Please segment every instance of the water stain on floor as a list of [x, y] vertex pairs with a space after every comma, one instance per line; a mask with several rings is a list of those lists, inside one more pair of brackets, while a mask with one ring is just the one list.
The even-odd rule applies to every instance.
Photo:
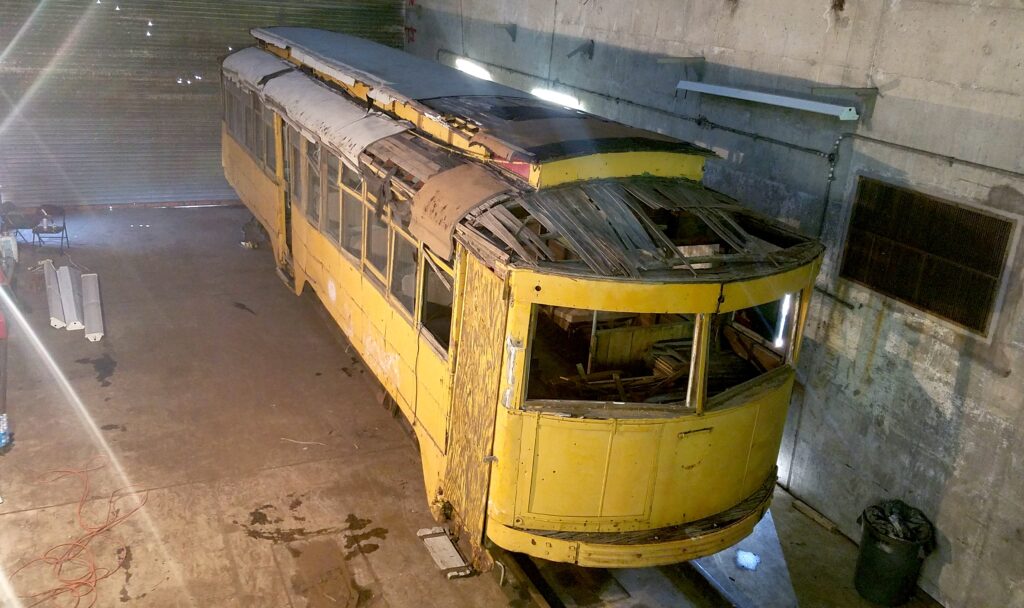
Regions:
[[258, 314], [252, 309], [245, 304], [241, 302], [236, 302], [232, 303], [234, 307], [249, 313], [255, 316]]
[[148, 592], [142, 594], [134, 597], [129, 594], [128, 586], [133, 576], [132, 572], [133, 560], [133, 556], [131, 546], [125, 546], [117, 551], [120, 567], [124, 574], [124, 582], [120, 591], [119, 599], [121, 603], [126, 603], [134, 599], [141, 599], [147, 596]]
[[306, 522], [307, 516], [296, 513], [302, 508], [304, 495], [289, 493], [281, 503], [287, 503], [287, 509], [279, 508], [271, 503], [262, 504], [248, 513], [248, 522], [242, 522], [233, 519], [233, 523], [241, 527], [250, 538], [270, 541], [276, 544], [286, 544], [293, 557], [300, 557], [301, 551], [290, 544], [331, 535], [344, 535], [345, 560], [349, 560], [357, 556], [372, 553], [380, 549], [380, 541], [386, 540], [389, 530], [382, 527], [368, 529], [372, 521], [351, 513], [347, 515], [343, 526], [333, 526], [317, 528], [302, 526], [289, 527], [280, 525], [289, 517], [297, 523]]
[[88, 365], [92, 365], [96, 375], [96, 379], [102, 387], [107, 387], [111, 386], [110, 378], [112, 377], [117, 366], [117, 361], [112, 358], [109, 353], [104, 353], [101, 357], [93, 358], [81, 358], [76, 360], [76, 363]]
[[356, 584], [338, 545], [330, 540], [318, 540], [303, 543], [294, 563], [295, 571], [291, 578], [292, 591], [306, 599], [308, 608], [344, 607], [351, 608], [366, 604], [373, 597], [372, 593]]

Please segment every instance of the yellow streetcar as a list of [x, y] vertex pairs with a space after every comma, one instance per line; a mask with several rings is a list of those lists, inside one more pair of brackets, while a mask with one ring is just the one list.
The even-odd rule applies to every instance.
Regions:
[[488, 568], [487, 541], [509, 550], [584, 566], [633, 567], [678, 562], [717, 552], [748, 535], [770, 505], [778, 451], [810, 296], [823, 246], [700, 185], [708, 151], [669, 137], [600, 119], [366, 40], [326, 31], [283, 27], [252, 30], [258, 44], [224, 60], [223, 166], [228, 180], [270, 236], [277, 262], [297, 294], [311, 287], [411, 424], [419, 442], [427, 497], [436, 518], [449, 520], [481, 569]]

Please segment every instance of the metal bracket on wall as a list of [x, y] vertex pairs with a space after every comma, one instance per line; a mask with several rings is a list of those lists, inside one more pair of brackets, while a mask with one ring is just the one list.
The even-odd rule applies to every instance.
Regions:
[[876, 87], [855, 87], [833, 86], [820, 86], [811, 88], [811, 94], [817, 96], [840, 99], [852, 96], [857, 97], [861, 111], [861, 119], [870, 120], [877, 98], [881, 96], [880, 90]]
[[663, 56], [657, 58], [656, 62], [661, 65], [672, 64], [682, 65], [684, 69], [684, 74], [688, 77], [692, 76], [690, 71], [692, 68], [694, 79], [698, 81], [703, 80], [706, 64], [706, 58], [703, 56], [678, 57], [672, 56]]
[[496, 27], [503, 29], [508, 33], [512, 41], [516, 43], [517, 37], [517, 23], [509, 23], [507, 24], [495, 24], [495, 28]]
[[832, 116], [844, 121], [852, 121], [860, 118], [856, 108], [852, 106], [826, 103], [818, 101], [773, 94], [747, 89], [708, 84], [700, 82], [682, 80], [676, 85], [678, 90], [689, 91], [763, 104]]
[[595, 46], [595, 41], [592, 39], [578, 46], [567, 55], [568, 59], [578, 54], [585, 55], [588, 59], [592, 60], [594, 56]]

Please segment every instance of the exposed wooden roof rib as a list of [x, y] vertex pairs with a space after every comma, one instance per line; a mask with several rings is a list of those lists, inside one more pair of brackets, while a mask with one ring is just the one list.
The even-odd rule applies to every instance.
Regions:
[[[524, 264], [578, 270], [570, 261], [559, 260], [543, 238], [532, 231], [512, 229], [527, 221], [515, 217], [509, 208], [520, 207], [545, 228], [546, 242], [561, 241], [594, 275], [638, 278], [649, 272], [685, 272], [685, 277], [695, 280], [722, 273], [722, 266], [729, 265], [733, 272], [776, 270], [782, 265], [810, 260], [820, 249], [820, 245], [766, 219], [758, 221], [786, 235], [787, 241], [783, 246], [752, 236], [732, 217], [742, 209], [722, 195], [685, 180], [637, 179], [578, 183], [524, 194], [487, 209], [467, 215], [462, 223], [468, 231], [475, 231]], [[694, 217], [705, 229], [699, 243], [717, 240], [718, 244], [696, 246], [718, 248], [716, 254], [687, 256], [682, 253], [685, 243], [678, 244], [648, 216], [647, 210]]]

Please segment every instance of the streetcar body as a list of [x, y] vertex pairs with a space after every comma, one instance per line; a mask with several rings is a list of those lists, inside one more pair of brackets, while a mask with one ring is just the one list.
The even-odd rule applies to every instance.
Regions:
[[768, 507], [808, 302], [822, 254], [821, 245], [700, 185], [706, 149], [542, 102], [518, 92], [358, 38], [301, 28], [254, 29], [258, 45], [231, 55], [224, 61], [225, 105], [222, 159], [228, 181], [268, 232], [276, 260], [298, 295], [307, 287], [315, 293], [416, 432], [428, 501], [436, 518], [450, 520], [481, 569], [489, 566], [485, 542], [539, 557], [587, 566], [632, 567], [678, 562], [717, 552], [747, 536]]

